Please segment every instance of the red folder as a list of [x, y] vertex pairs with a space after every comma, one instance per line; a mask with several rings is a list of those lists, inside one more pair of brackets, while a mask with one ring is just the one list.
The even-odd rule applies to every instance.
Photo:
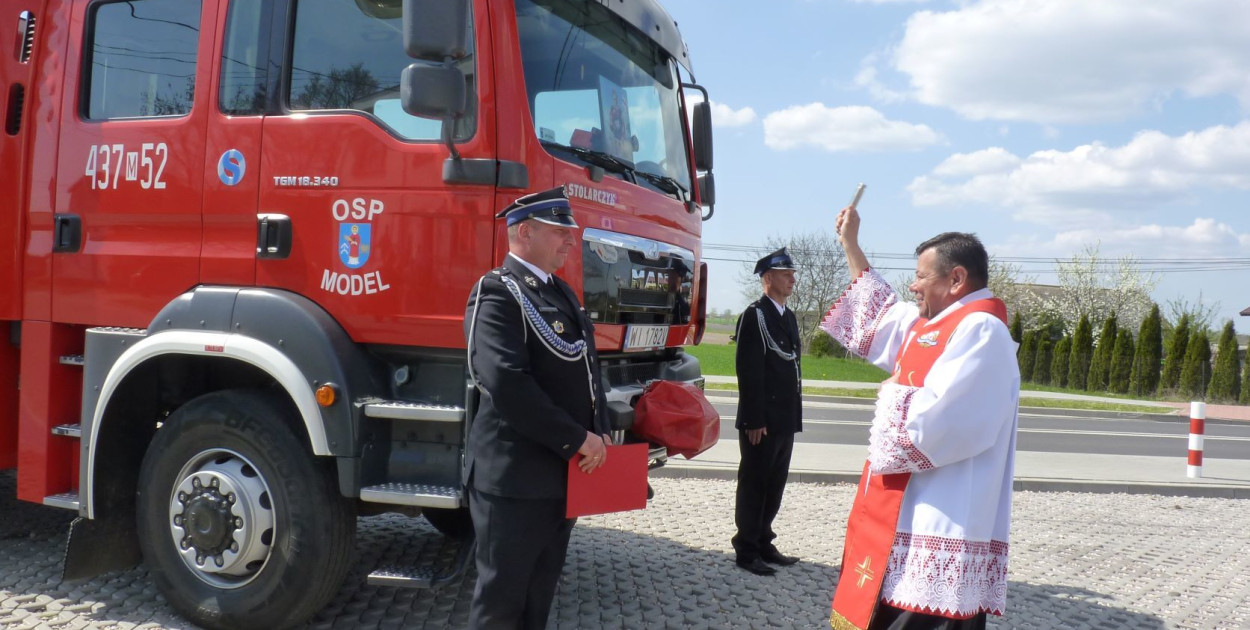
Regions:
[[643, 443], [607, 447], [607, 455], [604, 464], [589, 474], [582, 471], [577, 465], [582, 455], [576, 455], [569, 461], [566, 518], [639, 509], [646, 507], [647, 483], [648, 445]]

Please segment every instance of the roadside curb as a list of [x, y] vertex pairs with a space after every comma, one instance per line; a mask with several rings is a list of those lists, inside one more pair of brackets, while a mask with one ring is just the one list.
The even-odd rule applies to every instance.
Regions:
[[[1016, 478], [1013, 483], [1013, 490], [1018, 491], [1086, 493], [1095, 494], [1140, 494], [1200, 498], [1250, 499], [1250, 487], [1209, 484], [1186, 484], [1052, 479], [1042, 478]], [[718, 466], [684, 466], [670, 463], [660, 468], [650, 471], [650, 475], [663, 478], [690, 479], [737, 480], [737, 468]], [[861, 473], [830, 471], [790, 470], [788, 481], [796, 483], [857, 484]]]

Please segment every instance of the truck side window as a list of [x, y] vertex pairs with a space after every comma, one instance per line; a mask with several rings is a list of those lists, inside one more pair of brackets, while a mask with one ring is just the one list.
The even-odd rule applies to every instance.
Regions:
[[[404, 52], [402, 26], [402, 0], [297, 0], [288, 97], [290, 110], [357, 110], [370, 114], [397, 135], [406, 139], [436, 141], [441, 138], [441, 122], [408, 115], [399, 104], [399, 84], [402, 70], [414, 61]], [[469, 138], [476, 128], [474, 56], [471, 52], [459, 65], [468, 78], [468, 100], [470, 111], [455, 123], [454, 136], [458, 141]], [[473, 42], [471, 22], [468, 41]]]
[[179, 116], [189, 113], [193, 104], [201, 10], [200, 1], [130, 0], [95, 5], [88, 19], [84, 116], [88, 119], [99, 120], [140, 117]]
[[269, 52], [268, 41], [268, 18], [271, 8], [268, 3], [256, 2], [231, 2], [228, 11], [226, 30], [222, 53], [219, 98], [219, 108], [223, 113], [239, 115], [264, 113], [267, 105], [266, 92], [267, 75], [266, 63]]

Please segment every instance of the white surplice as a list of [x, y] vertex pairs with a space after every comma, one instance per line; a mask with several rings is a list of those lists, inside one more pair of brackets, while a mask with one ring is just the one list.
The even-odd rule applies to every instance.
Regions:
[[[989, 313], [971, 313], [960, 322], [920, 387], [886, 384], [879, 393], [870, 434], [869, 467], [873, 474], [911, 472], [880, 597], [895, 607], [964, 618], [982, 612], [1001, 614], [1005, 609], [1012, 484], [1020, 383], [1015, 344], [1005, 324]], [[854, 281], [825, 317], [820, 327], [850, 351], [891, 372], [919, 314], [916, 305], [899, 301], [891, 286], [871, 268]], [[932, 319], [932, 324], [968, 302], [993, 297], [987, 289], [968, 295]]]

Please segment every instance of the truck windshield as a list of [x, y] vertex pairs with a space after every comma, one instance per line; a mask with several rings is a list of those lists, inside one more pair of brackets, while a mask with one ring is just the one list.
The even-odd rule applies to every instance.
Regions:
[[516, 0], [518, 29], [528, 95], [537, 135], [547, 150], [564, 159], [599, 166], [616, 176], [685, 200], [689, 198], [690, 179], [678, 92], [679, 84], [675, 63], [663, 49], [599, 3], [582, 0]]

